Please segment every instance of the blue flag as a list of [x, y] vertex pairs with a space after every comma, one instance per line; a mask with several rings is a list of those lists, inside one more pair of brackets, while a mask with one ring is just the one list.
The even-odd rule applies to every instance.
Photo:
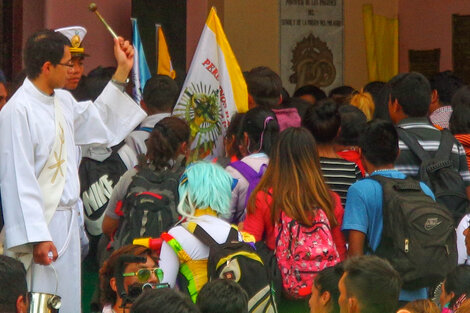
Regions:
[[151, 78], [151, 74], [147, 63], [140, 35], [138, 28], [138, 24], [136, 18], [131, 18], [133, 33], [133, 45], [135, 50], [134, 55], [134, 65], [132, 71], [132, 76], [134, 83], [133, 97], [138, 104], [142, 98], [143, 91], [146, 81]]

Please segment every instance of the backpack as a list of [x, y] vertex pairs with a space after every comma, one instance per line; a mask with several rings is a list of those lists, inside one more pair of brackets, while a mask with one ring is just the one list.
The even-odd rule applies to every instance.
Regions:
[[193, 229], [192, 234], [210, 248], [207, 264], [208, 280], [220, 279], [231, 279], [238, 283], [247, 293], [249, 298], [248, 305], [248, 309], [250, 313], [276, 313], [277, 309], [270, 277], [267, 269], [261, 257], [256, 251], [254, 245], [238, 240], [238, 230], [232, 225], [229, 234], [225, 243], [219, 245], [201, 226], [197, 225]]
[[380, 183], [383, 190], [383, 231], [380, 243], [374, 254], [387, 259], [395, 269], [399, 272], [403, 282], [403, 288], [411, 290], [430, 286], [444, 280], [446, 276], [457, 264], [456, 234], [451, 213], [444, 207], [423, 192], [418, 181], [410, 177], [405, 179], [391, 178], [378, 175], [368, 177]]
[[103, 233], [101, 227], [105, 211], [115, 185], [123, 174], [128, 170], [117, 152], [124, 143], [124, 140], [121, 143], [113, 147], [111, 155], [103, 161], [98, 161], [90, 158], [84, 157], [81, 162], [79, 168], [80, 192], [80, 196], [83, 202], [84, 210], [84, 219], [87, 232], [92, 236], [99, 236]]
[[128, 244], [132, 244], [133, 239], [143, 237], [151, 237], [156, 238], [169, 229], [175, 224], [178, 218], [177, 211], [179, 178], [184, 170], [184, 166], [180, 166], [176, 169], [171, 170], [155, 171], [150, 165], [139, 169], [128, 187], [127, 195], [122, 203], [122, 207], [120, 211], [121, 216], [119, 226], [113, 239], [112, 248], [117, 249]]
[[419, 172], [419, 180], [425, 183], [430, 187], [436, 197], [436, 201], [445, 206], [452, 214], [456, 226], [463, 216], [468, 213], [469, 202], [467, 197], [465, 184], [460, 174], [454, 167], [450, 157], [455, 140], [451, 133], [447, 130], [441, 131], [441, 138], [439, 147], [433, 157], [426, 151], [422, 148], [417, 139], [401, 128], [397, 128], [398, 133], [400, 138], [421, 161]]
[[[257, 172], [249, 165], [242, 161], [236, 161], [228, 164], [235, 169], [247, 180], [249, 184], [246, 196], [245, 203], [245, 208], [247, 204], [249, 199], [251, 194], [258, 184], [260, 180], [267, 168], [267, 164], [262, 164], [259, 171]], [[239, 221], [240, 217], [234, 217], [235, 221]]]
[[281, 212], [280, 220], [277, 226], [276, 248], [275, 252], [277, 260], [281, 273], [284, 293], [288, 298], [299, 299], [306, 299], [310, 296], [314, 277], [319, 272], [325, 268], [333, 266], [341, 261], [333, 239], [329, 223], [327, 216], [322, 209], [317, 209], [314, 221], [312, 226], [304, 226]]

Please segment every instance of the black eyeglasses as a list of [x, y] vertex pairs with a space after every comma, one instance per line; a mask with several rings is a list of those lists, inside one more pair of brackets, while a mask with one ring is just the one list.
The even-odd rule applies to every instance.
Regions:
[[74, 63], [73, 62], [70, 62], [66, 63], [59, 63], [56, 65], [60, 65], [65, 66], [71, 68], [75, 67], [74, 66]]

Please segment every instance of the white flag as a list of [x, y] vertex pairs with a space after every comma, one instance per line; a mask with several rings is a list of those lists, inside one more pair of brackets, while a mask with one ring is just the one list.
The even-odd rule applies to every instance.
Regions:
[[223, 142], [223, 136], [232, 116], [236, 112], [244, 112], [248, 110], [248, 96], [246, 84], [238, 63], [228, 42], [214, 7], [209, 14], [179, 98], [172, 114], [186, 119], [191, 129], [191, 161], [205, 158], [212, 159], [224, 153]]

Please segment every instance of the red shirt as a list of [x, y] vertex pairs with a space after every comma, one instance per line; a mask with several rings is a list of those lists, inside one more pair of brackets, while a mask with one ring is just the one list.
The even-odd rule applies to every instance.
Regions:
[[[269, 249], [274, 250], [276, 245], [275, 230], [271, 222], [271, 217], [270, 206], [273, 198], [268, 194], [262, 191], [256, 193], [255, 212], [251, 214], [247, 212], [246, 218], [243, 225], [243, 231], [247, 232], [253, 235], [257, 241], [264, 240]], [[341, 260], [345, 259], [347, 254], [345, 237], [341, 230], [342, 221], [343, 221], [344, 210], [339, 197], [336, 193], [331, 192], [335, 204], [334, 213], [338, 225], [332, 228], [331, 233]]]

